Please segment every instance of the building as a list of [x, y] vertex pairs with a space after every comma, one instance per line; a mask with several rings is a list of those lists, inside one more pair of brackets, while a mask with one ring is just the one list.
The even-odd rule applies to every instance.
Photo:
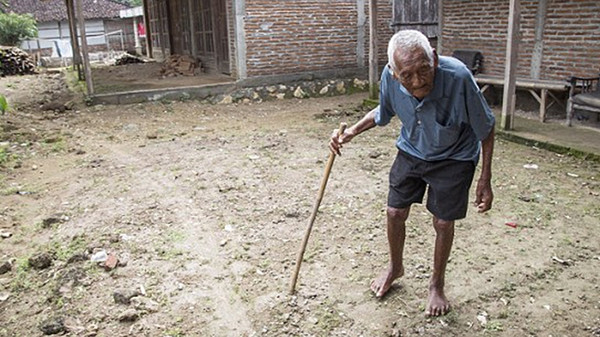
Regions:
[[[39, 34], [37, 39], [25, 41], [20, 47], [30, 52], [39, 52], [44, 56], [52, 55], [62, 57], [72, 56], [67, 10], [64, 0], [8, 0], [8, 11], [20, 14], [31, 14], [37, 21]], [[83, 11], [86, 27], [86, 39], [90, 51], [129, 50], [134, 49], [135, 44], [132, 18], [124, 19], [120, 18], [120, 11], [129, 7], [111, 0], [83, 0]]]

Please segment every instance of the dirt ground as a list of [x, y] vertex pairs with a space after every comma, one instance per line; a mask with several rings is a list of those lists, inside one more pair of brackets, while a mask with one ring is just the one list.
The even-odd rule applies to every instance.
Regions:
[[163, 62], [149, 62], [145, 63], [139, 63], [125, 64], [117, 66], [96, 64], [93, 69], [94, 89], [96, 93], [110, 93], [122, 91], [127, 91], [162, 88], [169, 87], [177, 87], [196, 86], [208, 84], [227, 83], [233, 82], [235, 80], [228, 76], [220, 74], [202, 73], [198, 76], [185, 76], [181, 75], [173, 76], [165, 76], [162, 71], [164, 66]]
[[[0, 158], [0, 336], [37, 336], [54, 332], [69, 336], [568, 336], [600, 336], [600, 177], [598, 164], [497, 139], [493, 164], [494, 208], [483, 215], [471, 209], [467, 218], [457, 223], [455, 240], [446, 278], [446, 290], [454, 311], [441, 318], [424, 317], [434, 238], [430, 217], [422, 204], [413, 207], [408, 224], [404, 276], [381, 301], [369, 292], [369, 283], [387, 264], [387, 247], [384, 221], [388, 170], [395, 155], [394, 140], [400, 124], [375, 129], [355, 139], [336, 160], [305, 255], [295, 296], [287, 294], [290, 278], [328, 157], [327, 138], [342, 120], [351, 124], [362, 116], [364, 94], [315, 99], [285, 100], [255, 104], [208, 105], [197, 102], [160, 102], [122, 106], [85, 106], [67, 92], [61, 74], [0, 78], [0, 93], [6, 94], [13, 109], [1, 117]], [[42, 109], [48, 102], [73, 99], [73, 110], [57, 111]], [[110, 255], [106, 262], [93, 262], [104, 254]]]

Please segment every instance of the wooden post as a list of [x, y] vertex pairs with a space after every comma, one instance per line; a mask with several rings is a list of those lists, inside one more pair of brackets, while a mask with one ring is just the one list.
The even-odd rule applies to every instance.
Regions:
[[194, 16], [194, 3], [192, 0], [188, 0], [188, 4], [189, 14], [188, 12], [190, 26], [189, 29], [190, 39], [191, 47], [190, 45], [192, 55], [196, 58], [198, 55], [197, 49], [196, 34], [195, 35], [196, 28], [196, 24]]
[[369, 46], [369, 98], [374, 100], [378, 99], [379, 90], [378, 81], [378, 67], [377, 34], [377, 0], [369, 0], [369, 39], [370, 37]]
[[438, 36], [436, 50], [439, 56], [443, 54], [443, 39], [442, 35], [443, 31], [443, 0], [438, 0]]
[[145, 29], [146, 37], [146, 56], [149, 58], [153, 58], [152, 43], [152, 33], [150, 27], [150, 22], [148, 4], [148, 0], [143, 0], [144, 20]]
[[547, 9], [547, 0], [539, 0], [538, 5], [536, 16], [535, 25], [535, 41], [532, 54], [530, 77], [533, 79], [539, 79], [541, 71], [541, 65], [543, 57], [543, 50], [544, 44], [543, 37], [544, 27], [546, 19]]
[[77, 23], [78, 21], [81, 37], [81, 44], [82, 48], [83, 64], [87, 89], [88, 96], [94, 95], [94, 90], [92, 77], [91, 66], [89, 60], [87, 41], [86, 38], [85, 21], [83, 16], [82, 3], [83, 0], [76, 0], [76, 7]]
[[76, 21], [74, 11], [74, 5], [73, 0], [64, 0], [67, 7], [67, 13], [69, 24], [70, 38], [72, 47], [73, 57], [73, 66], [77, 68], [78, 78], [80, 81], [84, 79], [81, 67], [81, 56], [78, 38], [76, 25]]
[[515, 95], [516, 86], [515, 86], [518, 51], [520, 16], [520, 0], [510, 0], [506, 53], [504, 87], [501, 126], [503, 130], [508, 130], [512, 129], [514, 123]]

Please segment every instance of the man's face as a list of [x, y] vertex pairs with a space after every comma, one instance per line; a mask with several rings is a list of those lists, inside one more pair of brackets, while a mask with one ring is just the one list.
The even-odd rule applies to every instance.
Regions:
[[430, 93], [433, 88], [434, 83], [435, 69], [438, 63], [437, 56], [434, 52], [434, 65], [431, 66], [424, 51], [420, 48], [417, 48], [403, 53], [399, 52], [394, 53], [395, 63], [399, 70], [394, 71], [394, 78], [400, 82], [407, 90], [411, 94], [415, 97], [420, 100]]

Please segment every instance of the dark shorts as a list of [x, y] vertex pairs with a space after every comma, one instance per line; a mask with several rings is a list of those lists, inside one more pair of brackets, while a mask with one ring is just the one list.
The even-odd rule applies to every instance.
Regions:
[[412, 156], [402, 151], [399, 151], [390, 172], [389, 183], [388, 206], [395, 208], [406, 208], [415, 203], [422, 203], [425, 190], [428, 185], [427, 209], [437, 218], [450, 221], [464, 218], [467, 212], [469, 193], [475, 170], [475, 164], [470, 161], [444, 160], [438, 161], [425, 161]]

